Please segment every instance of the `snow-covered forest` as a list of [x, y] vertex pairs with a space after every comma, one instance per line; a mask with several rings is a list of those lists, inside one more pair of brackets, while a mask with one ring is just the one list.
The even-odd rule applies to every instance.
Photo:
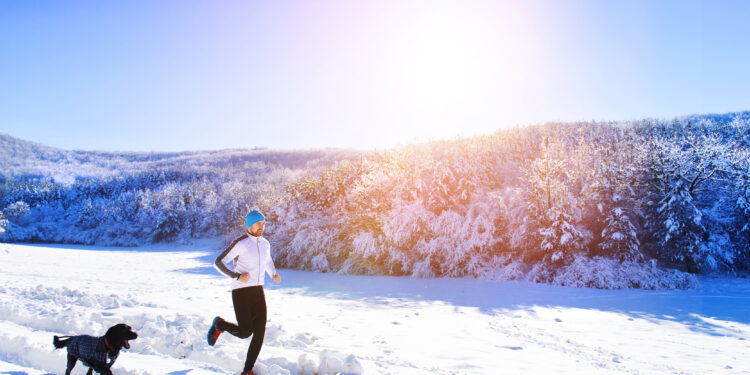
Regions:
[[243, 231], [242, 216], [249, 208], [257, 208], [268, 214], [267, 236], [272, 244], [278, 266], [327, 272], [443, 277], [475, 276], [493, 279], [526, 279], [553, 284], [607, 288], [690, 288], [696, 283], [693, 274], [745, 272], [750, 265], [750, 112], [719, 115], [686, 116], [678, 119], [619, 122], [554, 123], [501, 130], [489, 135], [412, 145], [375, 153], [333, 150], [288, 152], [240, 150], [170, 154], [67, 152], [2, 137], [3, 149], [27, 150], [38, 159], [27, 159], [22, 152], [6, 152], [2, 156], [2, 242], [29, 241], [129, 246], [168, 241], [188, 242], [194, 238], [223, 236], [228, 239]]
[[242, 217], [251, 206], [272, 206], [288, 184], [306, 174], [315, 173], [340, 161], [360, 157], [364, 152], [345, 150], [292, 151], [239, 150], [169, 153], [127, 153], [70, 151], [60, 150], [0, 135], [0, 162], [2, 166], [0, 200], [2, 219], [0, 241], [15, 241], [135, 246], [157, 242], [188, 241], [193, 238], [222, 236], [241, 227]]

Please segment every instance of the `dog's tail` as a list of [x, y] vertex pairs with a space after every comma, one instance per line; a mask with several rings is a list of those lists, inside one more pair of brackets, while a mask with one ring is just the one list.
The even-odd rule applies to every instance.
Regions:
[[53, 340], [53, 344], [57, 350], [58, 349], [59, 349], [67, 346], [71, 336], [61, 336], [63, 337], [58, 336], [54, 336]]

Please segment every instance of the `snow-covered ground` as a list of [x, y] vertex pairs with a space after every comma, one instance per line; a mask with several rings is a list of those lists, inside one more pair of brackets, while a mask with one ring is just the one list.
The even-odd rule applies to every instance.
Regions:
[[[350, 373], [355, 374], [666, 374], [750, 373], [750, 281], [746, 279], [701, 279], [702, 290], [685, 291], [601, 290], [577, 289], [518, 282], [494, 282], [471, 279], [424, 279], [350, 276], [281, 270], [282, 285], [266, 280], [269, 319], [265, 343], [256, 366], [257, 375]], [[210, 266], [218, 247], [215, 242], [203, 241], [194, 245], [126, 249], [68, 246], [0, 244], [0, 374], [62, 374], [65, 367], [65, 351], [52, 348], [52, 335], [101, 334], [111, 325], [125, 321], [140, 335], [119, 357], [113, 369], [117, 374], [214, 374], [239, 373], [249, 341], [223, 334], [214, 348], [205, 343], [205, 331], [216, 314], [234, 321], [228, 281]], [[79, 363], [73, 373], [82, 375], [86, 369]]]

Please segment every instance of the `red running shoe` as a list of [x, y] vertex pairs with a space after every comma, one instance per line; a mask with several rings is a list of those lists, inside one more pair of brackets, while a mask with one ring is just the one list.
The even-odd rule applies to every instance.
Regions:
[[213, 321], [211, 326], [207, 334], [207, 339], [208, 345], [213, 346], [216, 342], [218, 338], [224, 331], [218, 328], [216, 324], [220, 321], [223, 322], [223, 319], [217, 316]]

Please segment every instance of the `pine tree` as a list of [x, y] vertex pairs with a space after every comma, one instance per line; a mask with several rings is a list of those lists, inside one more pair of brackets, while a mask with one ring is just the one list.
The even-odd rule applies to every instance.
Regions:
[[750, 151], [736, 153], [733, 171], [733, 184], [732, 197], [734, 213], [733, 228], [732, 233], [734, 245], [742, 266], [746, 268], [750, 268], [750, 249], [747, 245], [750, 241]]
[[568, 191], [565, 161], [559, 159], [552, 154], [552, 148], [560, 145], [552, 146], [548, 139], [544, 140], [542, 151], [542, 156], [533, 161], [527, 173], [529, 196], [527, 223], [529, 231], [529, 247], [526, 254], [526, 259], [532, 263], [541, 262], [555, 268], [566, 264], [571, 261], [573, 256], [584, 249], [587, 241], [587, 233], [581, 230], [581, 206], [578, 199]]
[[621, 262], [628, 261], [639, 261], [643, 260], [643, 256], [640, 250], [640, 243], [637, 237], [637, 231], [630, 218], [626, 213], [626, 208], [617, 204], [623, 201], [617, 196], [613, 196], [612, 202], [616, 205], [607, 211], [602, 213], [605, 217], [604, 221], [605, 226], [601, 234], [602, 240], [598, 245], [604, 255], [617, 259]]
[[572, 261], [573, 257], [584, 250], [587, 240], [585, 234], [579, 228], [580, 219], [577, 214], [578, 208], [567, 203], [559, 206], [555, 205], [547, 212], [546, 217], [538, 231], [541, 242], [540, 246], [543, 253], [542, 262], [553, 265], [557, 267], [568, 264]]
[[[635, 183], [632, 160], [630, 156], [623, 154], [636, 152], [634, 150], [614, 149], [614, 143], [604, 150], [597, 150], [602, 159], [596, 169], [595, 180], [591, 188], [593, 192], [592, 199], [596, 206], [597, 231], [599, 236], [597, 250], [593, 255], [600, 255], [622, 261], [643, 261], [643, 256], [640, 250], [640, 242], [638, 238], [638, 232], [633, 222], [635, 215], [635, 195], [632, 187]], [[630, 164], [626, 159], [631, 159]]]
[[0, 234], [2, 234], [5, 232], [8, 225], [8, 220], [6, 219], [5, 218], [1, 210], [0, 212]]
[[656, 244], [652, 248], [657, 257], [671, 264], [682, 266], [692, 273], [715, 268], [721, 264], [730, 265], [733, 259], [733, 255], [724, 253], [715, 241], [720, 237], [712, 236], [712, 231], [723, 230], [721, 223], [717, 222], [710, 208], [718, 206], [710, 202], [725, 195], [720, 192], [726, 187], [718, 178], [727, 174], [729, 148], [718, 136], [687, 133], [683, 138], [671, 140], [655, 138], [651, 140], [650, 146], [652, 158], [650, 164], [650, 203], [649, 221]]

